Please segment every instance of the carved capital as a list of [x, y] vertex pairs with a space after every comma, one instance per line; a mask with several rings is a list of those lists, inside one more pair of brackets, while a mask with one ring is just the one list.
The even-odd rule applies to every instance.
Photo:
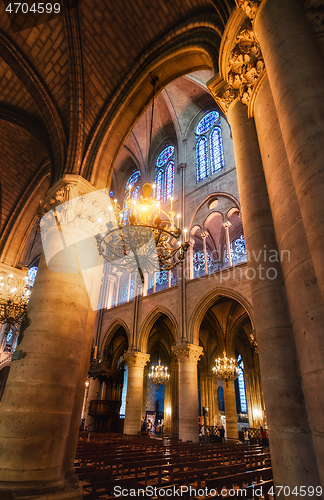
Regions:
[[222, 225], [224, 228], [228, 228], [229, 229], [231, 225], [232, 225], [230, 221], [226, 221], [222, 223]]
[[235, 0], [238, 7], [244, 10], [244, 11], [249, 19], [254, 19], [256, 15], [257, 11], [258, 8], [261, 3], [262, 0]]
[[172, 351], [175, 355], [176, 356], [179, 363], [188, 362], [195, 362], [197, 363], [200, 357], [203, 353], [203, 349], [201, 346], [193, 344], [182, 344], [178, 345], [172, 346]]
[[260, 47], [255, 37], [251, 23], [246, 27], [242, 28], [236, 36], [235, 45], [231, 52], [228, 62], [227, 82], [230, 88], [238, 92], [238, 97], [244, 104], [248, 105], [255, 85], [264, 69], [264, 62], [262, 56]]
[[79, 229], [84, 230], [91, 235], [95, 235], [104, 229], [106, 224], [114, 217], [111, 207], [111, 202], [106, 189], [101, 190], [97, 190], [87, 181], [81, 177], [76, 175], [67, 175], [53, 186], [48, 192], [45, 198], [40, 204], [39, 214], [42, 218], [40, 224], [42, 236], [46, 237], [46, 233], [49, 229], [64, 226], [73, 226]]
[[143, 368], [150, 359], [150, 355], [142, 352], [136, 351], [129, 351], [124, 354], [124, 358], [126, 362], [129, 367], [138, 367]]
[[206, 239], [209, 235], [208, 231], [203, 231], [205, 232], [201, 232], [200, 235], [201, 238]]

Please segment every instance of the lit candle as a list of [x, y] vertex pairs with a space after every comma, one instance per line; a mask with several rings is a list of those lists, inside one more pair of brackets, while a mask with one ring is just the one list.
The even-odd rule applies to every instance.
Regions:
[[178, 221], [178, 227], [180, 230], [180, 216], [181, 218], [180, 214], [177, 215]]

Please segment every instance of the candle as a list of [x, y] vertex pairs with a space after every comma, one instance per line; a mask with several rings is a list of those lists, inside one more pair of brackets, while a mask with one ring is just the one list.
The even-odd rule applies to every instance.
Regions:
[[94, 351], [94, 360], [98, 359], [97, 358], [97, 346], [95, 346]]
[[171, 202], [171, 212], [173, 209], [173, 197], [170, 198]]
[[178, 227], [180, 230], [180, 214], [177, 215], [178, 221]]
[[184, 229], [185, 238], [185, 242], [187, 242], [187, 229]]

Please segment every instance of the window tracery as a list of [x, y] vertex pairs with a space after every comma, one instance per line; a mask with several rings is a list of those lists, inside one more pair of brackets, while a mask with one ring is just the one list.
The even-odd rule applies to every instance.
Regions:
[[174, 163], [175, 157], [174, 150], [176, 149], [171, 145], [164, 148], [159, 155], [156, 161], [156, 165], [157, 171], [155, 177], [155, 182], [156, 188], [155, 195], [157, 200], [161, 202], [167, 202], [174, 194]]
[[220, 119], [218, 111], [210, 111], [200, 121], [197, 126], [195, 132], [197, 140], [196, 147], [196, 162], [197, 182], [199, 182], [214, 174], [225, 166], [222, 139], [222, 133], [220, 125]]

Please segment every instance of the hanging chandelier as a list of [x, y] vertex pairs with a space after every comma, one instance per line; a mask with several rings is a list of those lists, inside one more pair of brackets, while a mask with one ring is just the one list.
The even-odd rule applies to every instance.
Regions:
[[26, 287], [27, 283], [28, 277], [22, 278], [16, 278], [11, 274], [6, 276], [2, 275], [0, 277], [0, 324], [20, 325], [22, 323], [30, 296], [30, 290]]
[[158, 386], [159, 389], [160, 385], [165, 385], [169, 380], [170, 376], [167, 370], [168, 370], [166, 366], [161, 365], [161, 359], [159, 358], [158, 362], [158, 366], [152, 366], [151, 370], [152, 370], [149, 376], [150, 381], [155, 385], [159, 385]]
[[[140, 279], [138, 285], [144, 284], [144, 273], [151, 274], [158, 271], [168, 271], [184, 260], [186, 250], [190, 247], [185, 236], [185, 241], [181, 240], [182, 232], [180, 228], [180, 214], [176, 217], [176, 213], [173, 209], [173, 198], [171, 198], [171, 209], [168, 213], [161, 209], [160, 203], [155, 196], [155, 185], [151, 185], [148, 181], [148, 168], [147, 171], [147, 180], [143, 187], [141, 196], [137, 199], [132, 198], [130, 189], [123, 210], [117, 200], [111, 200], [110, 213], [115, 215], [102, 228], [99, 223], [99, 231], [96, 237], [99, 254], [104, 257], [107, 261], [125, 269], [130, 273], [138, 271]], [[153, 90], [153, 95], [150, 137], [150, 146], [152, 141], [152, 136], [154, 105], [154, 91], [157, 78], [152, 78]]]
[[226, 351], [224, 351], [222, 359], [221, 356], [215, 360], [215, 365], [213, 369], [213, 372], [216, 378], [220, 379], [226, 382], [226, 386], [228, 386], [228, 382], [237, 379], [239, 374], [239, 368], [236, 359], [232, 358], [228, 358], [226, 355]]

